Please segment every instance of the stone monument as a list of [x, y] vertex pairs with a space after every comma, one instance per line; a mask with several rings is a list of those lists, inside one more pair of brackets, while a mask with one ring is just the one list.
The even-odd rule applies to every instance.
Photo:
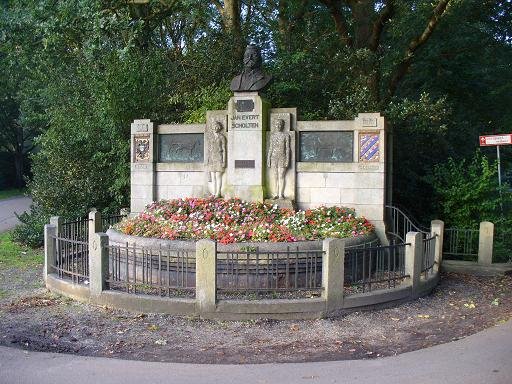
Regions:
[[298, 121], [296, 108], [272, 108], [262, 93], [271, 80], [271, 76], [264, 73], [259, 48], [248, 44], [244, 57], [244, 68], [231, 82], [232, 95], [225, 110], [207, 111], [205, 124], [155, 124], [148, 120], [135, 120], [132, 125], [131, 213], [143, 211], [145, 205], [157, 200], [191, 197], [220, 196], [227, 198], [238, 197], [247, 201], [263, 201], [269, 199], [273, 203], [283, 207], [306, 209], [324, 205], [348, 206], [355, 209], [358, 215], [363, 215], [374, 224], [381, 241], [385, 242], [384, 214], [386, 202], [390, 200], [386, 172], [390, 159], [386, 150], [388, 138], [383, 117], [378, 113], [361, 113], [354, 120], [334, 121]]
[[210, 132], [207, 141], [207, 155], [205, 164], [209, 173], [209, 181], [213, 183], [213, 195], [217, 197], [221, 197], [222, 179], [222, 175], [226, 166], [226, 140], [224, 134], [222, 133], [223, 129], [222, 124], [216, 120], [211, 123]]

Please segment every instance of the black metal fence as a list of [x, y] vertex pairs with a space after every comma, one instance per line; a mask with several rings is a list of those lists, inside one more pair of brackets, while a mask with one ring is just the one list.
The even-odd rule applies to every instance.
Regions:
[[423, 233], [425, 237], [429, 235], [430, 229], [415, 223], [412, 220], [403, 210], [393, 206], [385, 206], [386, 226], [387, 234], [391, 243], [406, 243], [406, 234], [411, 231]]
[[425, 278], [434, 273], [435, 257], [435, 247], [438, 240], [438, 236], [436, 235], [434, 236], [430, 236], [423, 240], [422, 264], [422, 273]]
[[318, 297], [322, 290], [322, 250], [300, 250], [297, 246], [293, 249], [287, 247], [287, 251], [263, 252], [256, 248], [252, 250], [233, 252], [218, 252], [216, 269], [217, 289], [217, 297], [226, 299], [233, 298], [247, 299], [270, 298], [301, 298]]
[[102, 216], [101, 222], [102, 222], [101, 226], [102, 230], [102, 232], [106, 232], [110, 227], [118, 223], [123, 220], [126, 216], [126, 215], [119, 214], [119, 215]]
[[453, 260], [478, 261], [479, 229], [470, 229], [446, 228], [444, 232], [443, 251], [443, 259]]
[[118, 290], [134, 294], [143, 294], [174, 297], [194, 297], [195, 287], [195, 252], [179, 251], [163, 248], [150, 248], [133, 246], [125, 245], [112, 245], [108, 246], [109, 260], [109, 276], [108, 281], [110, 289]]
[[64, 239], [80, 241], [88, 241], [89, 231], [89, 219], [86, 217], [65, 222], [60, 226], [59, 231], [59, 236]]
[[345, 291], [345, 295], [368, 292], [373, 290], [394, 288], [399, 285], [408, 275], [405, 274], [405, 243], [368, 248], [350, 248], [345, 251], [344, 277]]
[[68, 239], [69, 238], [54, 237], [50, 240], [55, 242], [55, 256], [53, 259], [53, 263], [51, 266], [59, 278], [69, 280], [77, 284], [87, 283], [89, 279], [89, 258], [88, 243], [84, 241]]

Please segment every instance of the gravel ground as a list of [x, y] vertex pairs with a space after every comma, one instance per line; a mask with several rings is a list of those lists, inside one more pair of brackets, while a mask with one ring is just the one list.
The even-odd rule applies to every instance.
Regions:
[[204, 320], [192, 317], [150, 314], [144, 315], [81, 303], [49, 293], [43, 287], [40, 268], [19, 270], [13, 268], [0, 271], [0, 345], [12, 346], [30, 350], [60, 352], [82, 355], [153, 361], [207, 363], [248, 363], [291, 362], [374, 358], [393, 355], [459, 339], [512, 318], [512, 276], [488, 278], [456, 274], [444, 274], [437, 289], [427, 297], [389, 309], [353, 313], [340, 317], [308, 321], [276, 321], [266, 320], [233, 322]]

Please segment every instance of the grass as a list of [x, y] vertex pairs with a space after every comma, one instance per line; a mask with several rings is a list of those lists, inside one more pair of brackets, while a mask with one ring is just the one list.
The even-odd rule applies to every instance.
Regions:
[[10, 232], [0, 233], [0, 267], [3, 268], [8, 267], [25, 268], [42, 264], [44, 260], [43, 249], [33, 249], [29, 247], [18, 244], [12, 241]]
[[26, 189], [24, 188], [22, 189], [14, 189], [4, 190], [0, 190], [0, 200], [5, 199], [12, 197], [18, 196], [22, 196], [26, 193]]

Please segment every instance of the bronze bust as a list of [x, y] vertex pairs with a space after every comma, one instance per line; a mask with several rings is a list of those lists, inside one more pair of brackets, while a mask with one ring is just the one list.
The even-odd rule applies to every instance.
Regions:
[[264, 73], [261, 68], [262, 61], [260, 49], [257, 46], [249, 44], [246, 48], [244, 56], [244, 69], [240, 75], [236, 76], [232, 79], [230, 89], [235, 92], [252, 91], [260, 91], [268, 85], [272, 78], [271, 76]]

